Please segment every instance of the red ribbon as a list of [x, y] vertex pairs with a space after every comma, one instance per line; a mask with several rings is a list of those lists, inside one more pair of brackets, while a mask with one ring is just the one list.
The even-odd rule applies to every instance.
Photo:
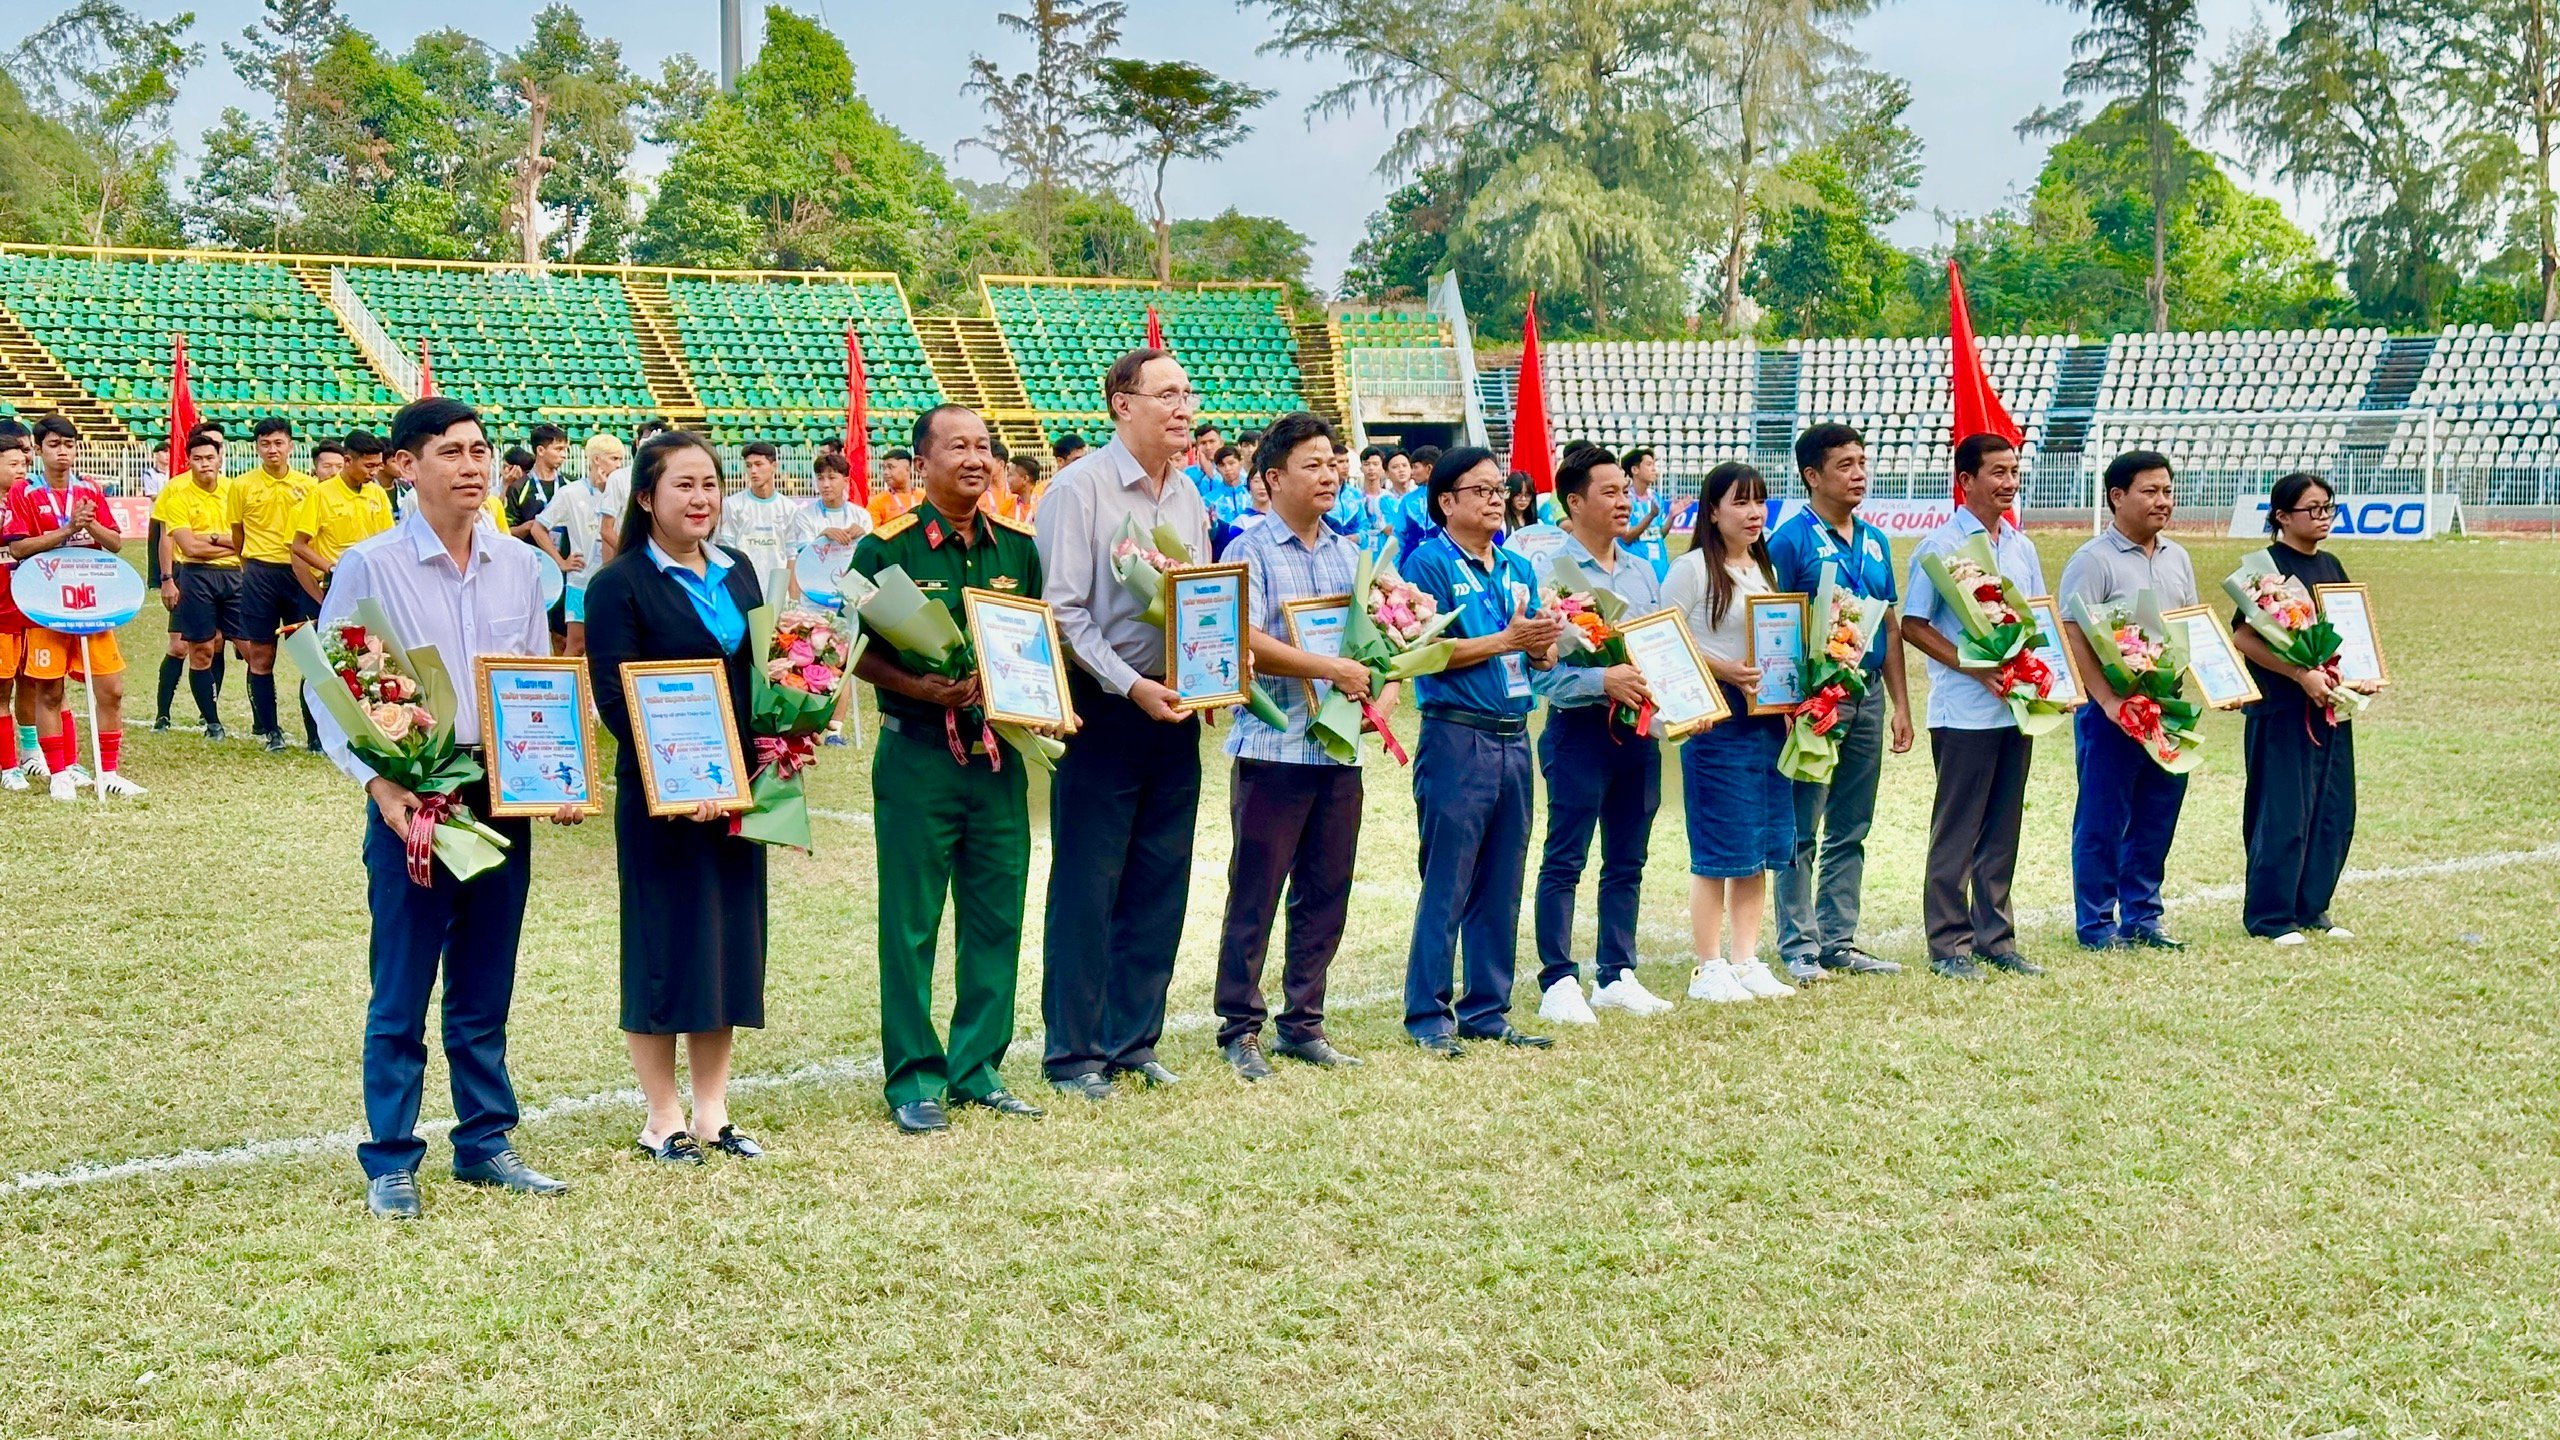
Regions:
[[1795, 712], [1796, 718], [1811, 720], [1810, 732], [1817, 736], [1827, 735], [1839, 722], [1839, 708], [1849, 696], [1846, 687], [1835, 681], [1820, 688], [1815, 694], [1799, 704]]
[[755, 767], [758, 773], [771, 769], [779, 778], [788, 779], [813, 765], [816, 758], [817, 740], [810, 736], [780, 737], [758, 735], [755, 739]]
[[1359, 704], [1365, 721], [1378, 734], [1387, 753], [1400, 765], [1410, 764], [1409, 757], [1392, 730], [1386, 716], [1376, 709], [1372, 702], [1363, 699]]
[[[2339, 657], [2333, 656], [2316, 667], [2329, 681], [2332, 691], [2343, 684], [2341, 667]], [[2324, 718], [2333, 729], [2339, 724], [2337, 707], [2333, 699], [2323, 701], [2321, 707]], [[2310, 738], [2315, 746], [2323, 743], [2316, 734], [2311, 734]], [[2306, 732], [2309, 733], [2308, 718], [2306, 713]]]
[[2130, 737], [2164, 761], [2175, 758], [2176, 750], [2163, 729], [2163, 710], [2157, 700], [2149, 696], [2137, 695], [2123, 701], [2118, 710], [2117, 725]]
[[2022, 685], [2033, 686], [2039, 698], [2049, 698], [2053, 677], [2050, 667], [2032, 651], [2022, 651], [2002, 666], [1998, 678], [2004, 694]]
[[422, 803], [414, 814], [404, 841], [409, 878], [418, 886], [431, 886], [433, 882], [433, 832], [456, 808], [451, 796], [439, 794], [421, 797]]

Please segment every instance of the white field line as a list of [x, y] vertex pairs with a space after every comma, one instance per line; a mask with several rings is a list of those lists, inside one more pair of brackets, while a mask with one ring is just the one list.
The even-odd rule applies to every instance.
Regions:
[[[364, 1135], [353, 1129], [257, 1141], [211, 1150], [197, 1148], [115, 1162], [82, 1164], [55, 1171], [25, 1172], [0, 1184], [0, 1195], [78, 1187], [144, 1177], [351, 1154]], [[2528, 849], [2480, 853], [2428, 862], [2345, 871], [2341, 884], [2359, 885], [2470, 874], [2520, 866], [2560, 863], [2560, 841]], [[847, 1056], [803, 1065], [790, 1070], [735, 1077], [730, 1088], [738, 1095], [799, 1086], [838, 1087], [877, 1081], [883, 1073], [880, 1059]], [[521, 1113], [520, 1126], [599, 1111], [640, 1107], [644, 1100], [636, 1088], [624, 1087], [555, 1099]], [[2240, 884], [2212, 885], [2167, 899], [2167, 909], [2229, 903], [2243, 896]], [[1339, 998], [1327, 1006], [1334, 1011], [1362, 1009], [1402, 999], [1400, 985]], [[1217, 1025], [1216, 1015], [1193, 1012], [1167, 1018], [1166, 1034], [1186, 1033]], [[2021, 927], [2065, 922], [2073, 917], [2069, 906], [2057, 906], [2020, 914]], [[451, 1129], [451, 1120], [432, 1120], [419, 1125], [420, 1136], [433, 1140]], [[1918, 928], [1906, 926], [1874, 936], [1878, 944], [1916, 938]], [[1035, 1053], [1043, 1037], [1036, 1030], [1016, 1039], [1015, 1052]], [[1360, 888], [1407, 899], [1410, 891], [1375, 883]], [[855, 812], [811, 812], [821, 818], [868, 822]]]

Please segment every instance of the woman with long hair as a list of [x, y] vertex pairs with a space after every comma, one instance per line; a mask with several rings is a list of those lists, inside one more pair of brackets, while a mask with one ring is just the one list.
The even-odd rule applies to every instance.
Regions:
[[[649, 1112], [637, 1146], [655, 1161], [705, 1164], [704, 1146], [746, 1160], [763, 1151], [730, 1123], [726, 1096], [735, 1027], [763, 1025], [766, 945], [766, 861], [761, 845], [731, 833], [727, 818], [706, 802], [688, 815], [651, 818], [621, 672], [628, 663], [661, 660], [719, 660], [725, 668], [732, 709], [742, 739], [747, 736], [753, 677], [746, 616], [765, 601], [753, 566], [740, 551], [714, 544], [723, 501], [720, 463], [701, 437], [667, 430], [644, 440], [634, 460], [622, 531], [627, 545], [589, 585], [586, 624], [598, 712], [618, 743], [616, 812], [621, 932], [621, 1027]], [[692, 1115], [688, 1124], [677, 1082], [678, 1037], [682, 1036], [692, 1085]]]
[[[2234, 636], [2263, 698], [2248, 707], [2244, 723], [2245, 781], [2242, 822], [2246, 859], [2243, 917], [2247, 932], [2281, 946], [2303, 945], [2312, 931], [2343, 942], [2354, 937], [2328, 913], [2353, 837], [2356, 815], [2353, 726], [2344, 724], [2328, 702], [2341, 682], [2324, 668], [2304, 669], [2279, 660], [2261, 636], [2234, 615]], [[2276, 481], [2269, 500], [2267, 555], [2278, 571], [2299, 581], [2307, 592], [2320, 585], [2349, 583], [2342, 563], [2322, 548], [2336, 521], [2335, 489], [2319, 474], [2297, 471]]]
[[1690, 547], [1673, 563], [1663, 593], [1664, 603], [1681, 610], [1733, 715], [1680, 747], [1692, 875], [1690, 908], [1696, 966], [1688, 993], [1691, 999], [1730, 1002], [1794, 994], [1756, 954], [1769, 874], [1789, 865], [1795, 840], [1792, 784], [1776, 769], [1788, 722], [1784, 716], [1748, 716], [1749, 697], [1761, 678], [1750, 657], [1749, 597], [1778, 590], [1764, 536], [1769, 489], [1759, 470], [1739, 462], [1725, 462], [1709, 472], [1702, 486]]
[[1505, 484], [1505, 494], [1501, 535], [1507, 536], [1539, 522], [1537, 498], [1531, 478], [1526, 472], [1515, 470], [1508, 473]]

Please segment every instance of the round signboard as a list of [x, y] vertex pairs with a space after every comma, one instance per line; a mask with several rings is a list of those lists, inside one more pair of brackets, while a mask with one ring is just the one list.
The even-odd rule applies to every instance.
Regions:
[[542, 606], [546, 611], [561, 600], [566, 587], [566, 577], [559, 564], [546, 552], [534, 546], [534, 552], [539, 563], [539, 581]]
[[67, 635], [89, 635], [110, 632], [135, 617], [145, 601], [143, 576], [115, 556], [94, 549], [65, 547], [24, 559], [16, 564], [11, 581], [12, 598], [33, 624]]
[[802, 546], [794, 557], [794, 572], [804, 596], [812, 601], [829, 604], [835, 603], [840, 593], [842, 578], [851, 568], [855, 546], [822, 539]]

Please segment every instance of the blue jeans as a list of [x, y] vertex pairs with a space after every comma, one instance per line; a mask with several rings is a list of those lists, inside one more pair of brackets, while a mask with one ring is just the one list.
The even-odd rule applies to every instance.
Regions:
[[2163, 912], [2161, 893], [2165, 866], [2186, 791], [2187, 777], [2166, 772], [2093, 703], [2080, 707], [2075, 719], [2079, 785], [2072, 839], [2076, 931], [2082, 944], [2095, 946], [2159, 929]]
[[[1415, 1037], [1498, 1034], [1506, 1027], [1517, 951], [1517, 929], [1532, 807], [1532, 756], [1527, 736], [1505, 737], [1425, 716], [1412, 772], [1418, 816], [1421, 889], [1408, 957], [1405, 1028]], [[1452, 1007], [1454, 973], [1463, 942], [1465, 992]]]
[[1641, 882], [1648, 854], [1651, 827], [1660, 802], [1662, 756], [1658, 743], [1613, 729], [1608, 719], [1612, 706], [1605, 703], [1552, 710], [1537, 747], [1548, 804], [1544, 849], [1535, 892], [1534, 923], [1542, 992], [1557, 981], [1580, 976], [1571, 946], [1577, 888], [1597, 829], [1603, 856], [1598, 888], [1597, 979], [1604, 985], [1637, 965], [1636, 933]]

